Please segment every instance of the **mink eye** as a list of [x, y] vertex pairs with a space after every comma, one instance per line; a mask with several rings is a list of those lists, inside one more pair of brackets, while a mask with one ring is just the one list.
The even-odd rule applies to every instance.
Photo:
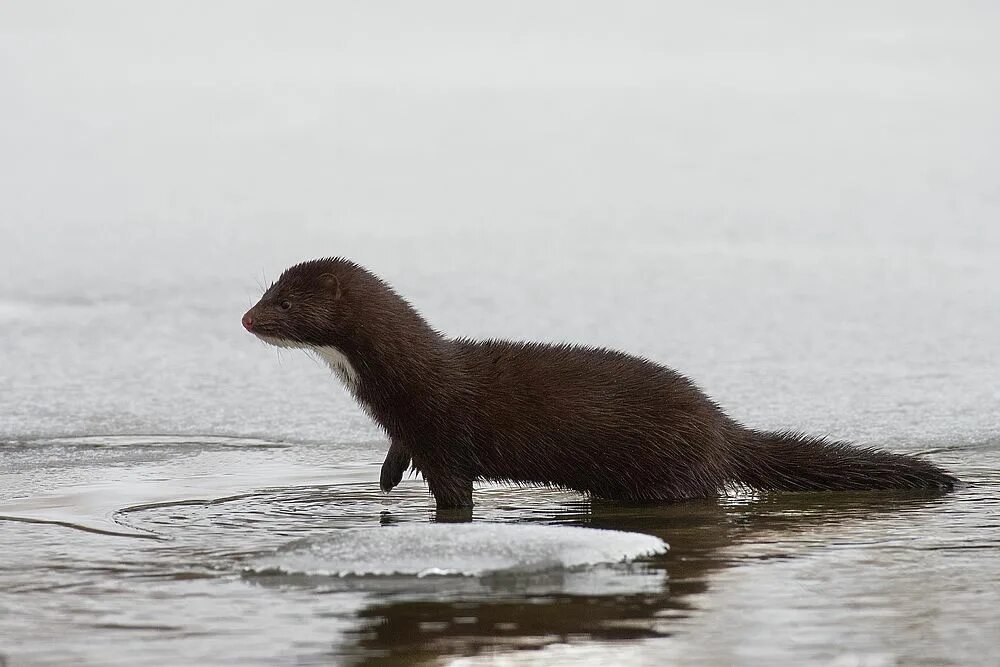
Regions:
[[291, 306], [291, 303], [287, 300], [283, 300], [279, 305], [282, 310], [289, 310]]

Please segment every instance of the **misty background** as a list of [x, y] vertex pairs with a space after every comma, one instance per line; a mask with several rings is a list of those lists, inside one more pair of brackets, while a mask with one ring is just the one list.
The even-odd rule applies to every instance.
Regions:
[[[366, 659], [608, 665], [622, 662], [724, 664], [988, 664], [995, 653], [1000, 563], [1000, 4], [994, 2], [585, 2], [180, 2], [3, 0], [0, 11], [0, 664], [324, 664]], [[451, 335], [576, 342], [624, 349], [684, 371], [738, 420], [757, 428], [791, 428], [928, 457], [965, 482], [948, 494], [741, 494], [660, 506], [624, 506], [557, 490], [477, 485], [474, 522], [449, 525], [443, 542], [425, 482], [415, 477], [382, 495], [376, 481], [388, 443], [327, 368], [302, 353], [266, 347], [241, 327], [240, 317], [284, 267], [329, 254], [350, 256], [390, 282], [438, 328]], [[607, 528], [666, 540], [670, 551], [624, 569], [611, 565], [627, 544]], [[473, 576], [498, 553], [498, 576]], [[466, 576], [422, 578], [445, 565]], [[261, 563], [290, 575], [253, 574]]]
[[883, 442], [935, 440], [952, 433], [974, 439], [995, 431], [1000, 393], [996, 370], [1000, 189], [1000, 9], [991, 2], [713, 2], [294, 3], [242, 2], [4, 2], [0, 11], [0, 435], [11, 437], [90, 433], [229, 433], [329, 440], [344, 420], [379, 435], [325, 370], [304, 357], [265, 350], [240, 328], [240, 314], [287, 265], [316, 256], [347, 255], [389, 280], [439, 328], [451, 334], [573, 341], [624, 348], [686, 371], [739, 418], [761, 426], [798, 426]]

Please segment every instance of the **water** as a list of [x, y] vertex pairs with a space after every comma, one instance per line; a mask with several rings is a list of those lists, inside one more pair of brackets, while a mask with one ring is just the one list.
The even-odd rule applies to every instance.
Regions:
[[[330, 7], [292, 16], [276, 4], [157, 12], [96, 4], [52, 14], [37, 3], [5, 3], [0, 12], [0, 321], [0, 661], [12, 664], [536, 663], [541, 664], [995, 664], [1000, 634], [1000, 282], [1000, 92], [993, 8], [877, 4], [747, 10], [731, 2], [695, 10], [656, 3], [628, 15], [598, 4], [479, 14], [460, 2], [430, 14]], [[605, 344], [648, 356], [687, 373], [739, 420], [758, 428], [796, 428], [930, 457], [965, 480], [952, 494], [745, 494], [653, 507], [593, 501], [566, 491], [480, 486], [471, 523], [437, 516], [422, 480], [407, 479], [387, 497], [378, 491], [378, 469], [388, 444], [326, 368], [301, 354], [267, 348], [242, 331], [239, 317], [283, 267], [301, 259], [344, 253], [385, 277], [448, 334]]]
[[[38, 441], [5, 445], [3, 516], [4, 551], [0, 559], [4, 648], [17, 664], [85, 661], [106, 664], [329, 662], [489, 655], [545, 646], [539, 655], [516, 654], [538, 662], [618, 659], [622, 650], [647, 663], [663, 657], [710, 662], [849, 659], [853, 662], [988, 662], [993, 639], [983, 625], [996, 618], [996, 581], [1000, 564], [995, 473], [968, 464], [996, 468], [996, 448], [950, 448], [939, 455], [973, 483], [954, 494], [792, 494], [755, 499], [737, 498], [644, 508], [588, 501], [563, 492], [480, 489], [472, 526], [434, 523], [433, 506], [419, 482], [407, 482], [387, 499], [375, 490], [371, 457], [350, 464], [351, 448], [271, 443], [232, 438], [199, 439], [162, 436]], [[629, 535], [654, 535], [670, 542], [670, 551], [623, 566], [618, 560], [658, 549]], [[558, 526], [536, 533], [508, 532], [524, 524]], [[562, 535], [565, 526], [581, 526], [582, 535]], [[447, 547], [434, 527], [448, 531], [453, 544]], [[628, 531], [617, 535], [592, 528]]]

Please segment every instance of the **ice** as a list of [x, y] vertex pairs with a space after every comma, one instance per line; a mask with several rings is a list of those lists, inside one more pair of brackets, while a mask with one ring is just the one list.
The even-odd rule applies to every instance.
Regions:
[[249, 572], [297, 574], [317, 576], [412, 575], [419, 577], [438, 575], [479, 576], [498, 573], [528, 573], [631, 561], [637, 558], [663, 553], [668, 549], [667, 544], [658, 538], [645, 534], [575, 527], [487, 523], [464, 524], [420, 524], [391, 527], [346, 529], [321, 537], [292, 542], [271, 555], [259, 558], [247, 568]]

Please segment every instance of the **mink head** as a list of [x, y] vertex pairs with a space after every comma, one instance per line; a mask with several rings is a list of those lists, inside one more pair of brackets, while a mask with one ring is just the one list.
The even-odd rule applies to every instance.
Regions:
[[345, 290], [355, 274], [363, 269], [346, 260], [333, 258], [304, 262], [287, 269], [276, 282], [269, 287], [261, 298], [243, 317], [243, 327], [267, 343], [284, 347], [296, 347], [337, 345], [344, 336], [347, 319]]

